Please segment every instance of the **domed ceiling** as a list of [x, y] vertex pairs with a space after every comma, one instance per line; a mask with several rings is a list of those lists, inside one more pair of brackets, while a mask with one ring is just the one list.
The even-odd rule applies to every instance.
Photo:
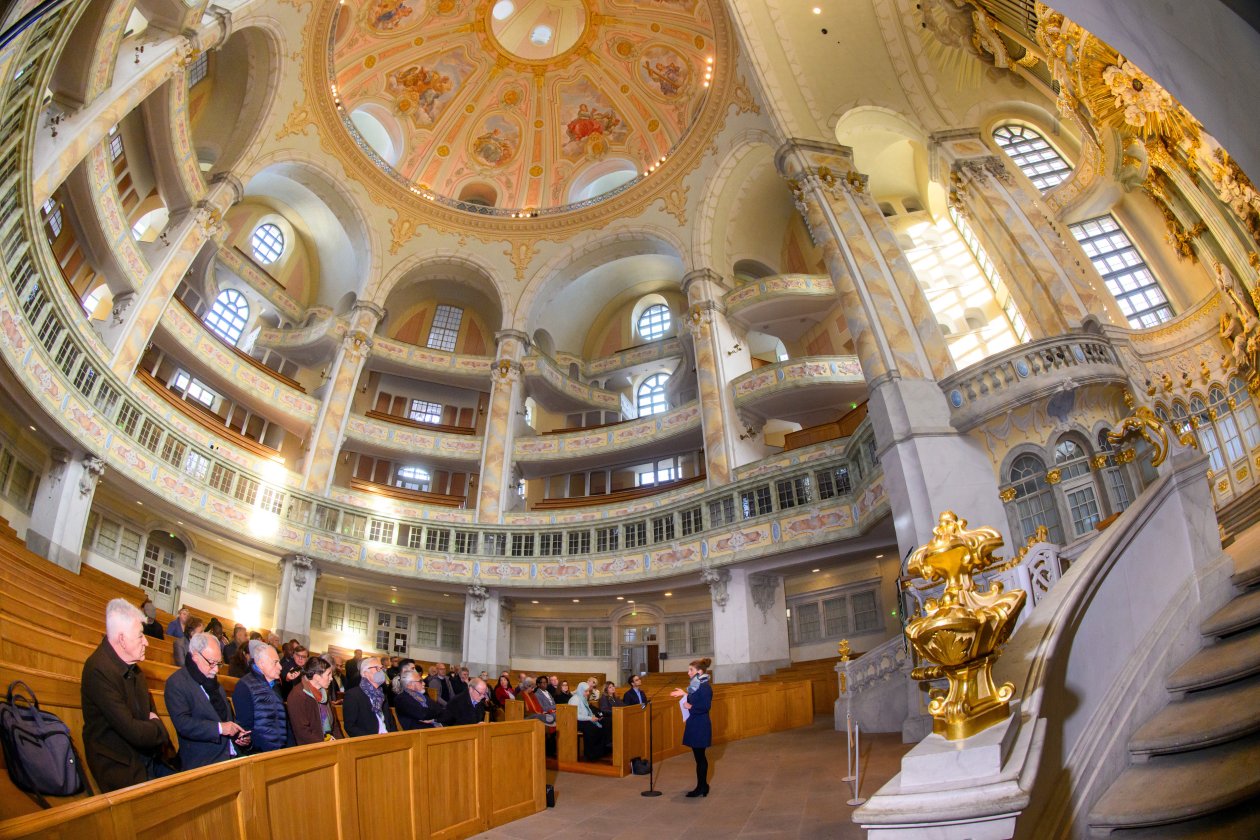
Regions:
[[496, 213], [551, 211], [589, 204], [617, 193], [653, 172], [679, 145], [698, 118], [717, 72], [713, 12], [704, 0], [377, 0], [339, 8], [330, 46], [332, 92], [359, 145], [376, 164], [413, 190], [459, 202], [461, 209], [499, 208]]

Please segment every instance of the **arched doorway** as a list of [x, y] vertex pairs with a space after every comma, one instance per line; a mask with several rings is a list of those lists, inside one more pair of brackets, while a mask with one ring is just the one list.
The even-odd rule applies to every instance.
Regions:
[[182, 578], [187, 550], [183, 542], [170, 533], [151, 530], [146, 541], [142, 566], [140, 584], [160, 611], [177, 612], [178, 583]]
[[625, 606], [617, 608], [613, 616], [619, 647], [619, 675], [624, 683], [633, 674], [656, 673], [660, 671], [660, 648], [664, 614], [656, 607], [628, 602]]

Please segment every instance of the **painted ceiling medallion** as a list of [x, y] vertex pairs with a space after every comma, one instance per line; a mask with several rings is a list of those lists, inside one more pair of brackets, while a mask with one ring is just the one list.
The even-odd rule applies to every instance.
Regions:
[[626, 192], [647, 179], [689, 139], [705, 113], [713, 79], [723, 71], [718, 49], [727, 27], [705, 0], [377, 0], [333, 9], [326, 84], [344, 126], [361, 153], [402, 189], [455, 210], [498, 217], [552, 215], [580, 210]]

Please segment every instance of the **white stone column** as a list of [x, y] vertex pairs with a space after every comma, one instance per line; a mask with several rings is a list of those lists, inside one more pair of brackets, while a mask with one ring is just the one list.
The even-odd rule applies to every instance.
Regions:
[[510, 652], [512, 609], [512, 601], [478, 583], [468, 587], [465, 608], [463, 631], [462, 663], [474, 675], [485, 669], [492, 677], [510, 665]]
[[476, 521], [484, 523], [498, 523], [509, 506], [511, 494], [515, 492], [514, 467], [514, 442], [524, 398], [521, 377], [521, 360], [528, 348], [528, 336], [516, 330], [506, 330], [496, 333], [497, 350], [490, 394], [477, 493]]
[[310, 644], [310, 621], [318, 569], [313, 559], [303, 554], [287, 554], [279, 561], [280, 583], [278, 587], [273, 630], [284, 640], [296, 638], [305, 645]]
[[54, 449], [51, 454], [52, 465], [41, 479], [31, 515], [26, 538], [27, 544], [32, 551], [77, 574], [81, 564], [81, 550], [96, 484], [105, 469], [105, 461], [91, 454], [75, 453], [62, 449]]
[[714, 653], [713, 676], [717, 682], [737, 682], [752, 681], [790, 664], [785, 595], [781, 575], [752, 573], [740, 568], [706, 568], [702, 573], [702, 580], [709, 585], [712, 598], [712, 626]]

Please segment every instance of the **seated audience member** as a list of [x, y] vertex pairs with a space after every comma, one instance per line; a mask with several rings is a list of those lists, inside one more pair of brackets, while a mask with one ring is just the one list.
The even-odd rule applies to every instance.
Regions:
[[413, 669], [401, 671], [398, 678], [399, 688], [395, 695], [395, 710], [402, 730], [411, 730], [441, 726], [437, 719], [438, 711], [435, 705], [429, 698], [423, 682], [418, 672]]
[[172, 638], [174, 665], [179, 666], [184, 665], [184, 660], [189, 651], [189, 642], [192, 637], [202, 632], [203, 620], [196, 617], [189, 617], [183, 627], [183, 634]]
[[344, 660], [331, 653], [326, 653], [321, 657], [332, 666], [332, 670], [328, 689], [332, 700], [337, 701], [343, 696], [345, 675], [344, 666]]
[[630, 678], [629, 687], [622, 697], [622, 706], [639, 705], [645, 705], [647, 701], [647, 696], [642, 687], [642, 679], [640, 675], [636, 674]]
[[557, 675], [548, 676], [548, 691], [554, 698], [557, 694], [559, 690], [559, 679]]
[[344, 738], [345, 734], [333, 711], [329, 686], [333, 673], [333, 666], [325, 659], [318, 657], [307, 658], [301, 669], [301, 678], [288, 695], [286, 706], [296, 745], [302, 745]]
[[157, 621], [156, 614], [156, 607], [151, 599], [146, 598], [140, 608], [144, 616], [143, 631], [145, 635], [161, 640], [165, 638], [161, 624]]
[[[250, 744], [250, 734], [233, 721], [224, 690], [216, 678], [221, 664], [221, 650], [218, 640], [208, 633], [197, 633], [187, 640], [188, 651], [181, 668], [170, 676], [165, 684], [164, 692], [167, 711], [178, 735], [178, 753], [182, 770], [189, 770], [226, 760]], [[191, 630], [194, 618], [184, 627]]]
[[521, 673], [519, 676], [519, 681], [515, 689], [515, 693], [519, 699], [522, 694], [533, 689], [534, 687], [534, 682], [526, 673]]
[[234, 626], [232, 639], [223, 649], [223, 657], [229, 664], [234, 659], [238, 651], [243, 648], [247, 648], [248, 638], [248, 629], [239, 623]]
[[[187, 607], [181, 607], [176, 616], [167, 627], [164, 635], [174, 638], [192, 634], [186, 634], [185, 629], [191, 614]], [[177, 665], [183, 663], [177, 662]]]
[[526, 692], [523, 697], [526, 708], [525, 719], [541, 719], [550, 729], [554, 729], [556, 718], [555, 712], [556, 704], [548, 689], [548, 681], [546, 677], [538, 677], [534, 690]]
[[601, 760], [609, 749], [608, 727], [602, 726], [589, 704], [590, 682], [582, 682], [577, 684], [577, 691], [568, 702], [577, 707], [578, 727], [583, 736], [584, 752], [583, 760], [590, 762]]
[[488, 684], [489, 680], [489, 676], [488, 671], [482, 670], [479, 674], [479, 678], [484, 682]]
[[343, 690], [349, 691], [358, 685], [360, 680], [360, 666], [363, 659], [363, 653], [361, 649], [356, 649], [352, 658], [346, 661], [345, 666], [345, 678], [343, 682]]
[[569, 691], [569, 684], [567, 680], [560, 680], [558, 688], [553, 695], [557, 704], [569, 704], [574, 695]]
[[616, 687], [615, 683], [611, 681], [607, 681], [599, 700], [599, 709], [601, 718], [611, 722], [612, 718], [612, 708], [618, 705]]
[[360, 682], [356, 687], [347, 691], [343, 703], [343, 715], [345, 731], [350, 738], [396, 731], [393, 718], [386, 703], [383, 688], [387, 677], [378, 657], [366, 657], [360, 664]]
[[468, 667], [461, 667], [456, 674], [452, 675], [452, 683], [455, 694], [459, 694], [467, 691], [470, 680], [470, 673]]
[[218, 618], [212, 618], [206, 624], [203, 632], [207, 632], [213, 635], [216, 640], [220, 642], [221, 651], [223, 651], [223, 660], [225, 663], [231, 658], [226, 655], [226, 646], [229, 640], [224, 633], [222, 625]]
[[508, 701], [516, 699], [516, 696], [510, 685], [510, 679], [505, 675], [501, 675], [498, 680], [498, 683], [495, 689], [495, 698], [499, 707], [504, 707]]
[[302, 670], [309, 659], [309, 651], [298, 642], [291, 647], [289, 656], [281, 660], [281, 668], [280, 689], [282, 698], [287, 699], [290, 692], [302, 679]]
[[252, 640], [249, 647], [251, 662], [249, 670], [238, 682], [233, 692], [233, 703], [238, 723], [251, 732], [252, 752], [258, 753], [271, 751], [294, 745], [286, 709], [277, 687], [280, 671], [279, 657], [275, 649], [261, 640]]
[[446, 663], [438, 663], [435, 667], [437, 671], [430, 676], [427, 684], [427, 688], [436, 688], [438, 692], [435, 702], [439, 708], [443, 708], [450, 703], [455, 695], [454, 686], [448, 674]]
[[251, 664], [251, 660], [248, 645], [242, 645], [238, 649], [228, 664], [228, 675], [232, 677], [239, 678], [244, 677], [249, 671]]
[[489, 690], [484, 680], [477, 678], [470, 682], [468, 691], [458, 695], [448, 704], [441, 719], [444, 724], [451, 726], [476, 724], [484, 722]]
[[144, 659], [148, 642], [143, 630], [145, 615], [124, 599], [114, 599], [107, 604], [105, 617], [106, 633], [100, 644], [85, 662], [81, 679], [81, 705], [84, 721], [82, 734], [87, 764], [102, 794], [169, 773], [159, 759], [161, 749], [168, 739], [167, 732], [157, 715], [138, 663]]

